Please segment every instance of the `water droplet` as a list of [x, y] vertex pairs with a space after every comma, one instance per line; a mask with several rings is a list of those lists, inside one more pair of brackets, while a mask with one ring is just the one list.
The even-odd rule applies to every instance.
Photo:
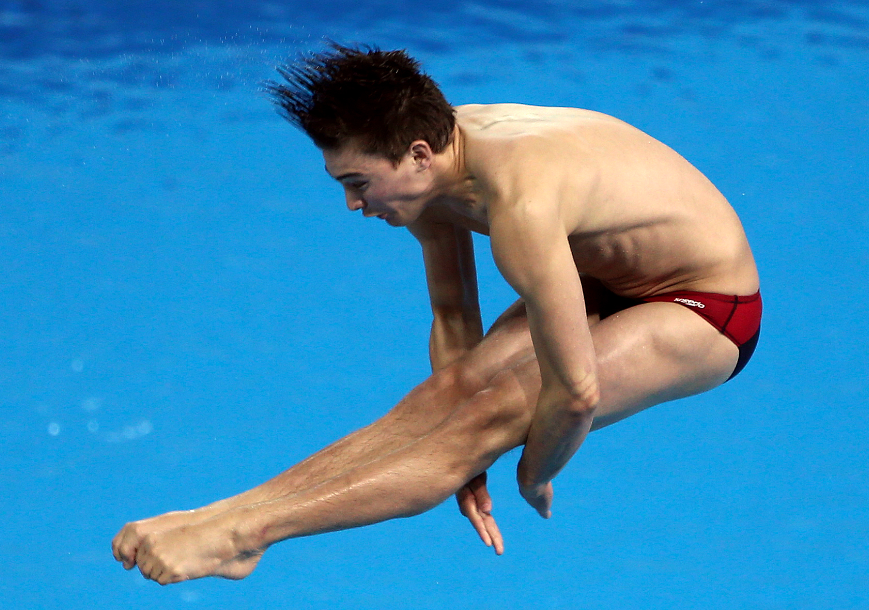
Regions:
[[99, 423], [95, 420], [90, 420], [87, 425], [87, 428], [90, 433], [96, 433], [99, 429]]
[[108, 442], [115, 443], [135, 440], [149, 434], [153, 431], [153, 424], [148, 420], [142, 420], [134, 425], [129, 425], [125, 426], [119, 431], [108, 432], [105, 437]]
[[93, 412], [97, 410], [101, 407], [102, 403], [102, 399], [95, 397], [90, 397], [81, 402], [81, 406], [84, 410], [89, 412]]
[[56, 422], [51, 422], [48, 426], [48, 434], [52, 436], [58, 436], [61, 430], [60, 425]]

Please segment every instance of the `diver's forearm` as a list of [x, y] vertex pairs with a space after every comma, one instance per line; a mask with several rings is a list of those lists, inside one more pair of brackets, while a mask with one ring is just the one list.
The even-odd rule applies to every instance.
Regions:
[[541, 400], [531, 424], [528, 436], [517, 471], [517, 476], [520, 488], [532, 488], [550, 482], [567, 463], [579, 448], [589, 432], [594, 416], [594, 407], [578, 399], [563, 399], [553, 402]]
[[479, 309], [468, 313], [464, 312], [446, 313], [436, 312], [432, 325], [429, 347], [432, 370], [436, 372], [457, 360], [479, 343], [483, 337], [482, 321]]

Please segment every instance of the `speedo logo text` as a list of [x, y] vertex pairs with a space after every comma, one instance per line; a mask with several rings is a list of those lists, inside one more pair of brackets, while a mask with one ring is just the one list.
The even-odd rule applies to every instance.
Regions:
[[674, 301], [680, 303], [693, 307], [700, 308], [705, 308], [705, 304], [694, 300], [683, 298], [675, 298]]

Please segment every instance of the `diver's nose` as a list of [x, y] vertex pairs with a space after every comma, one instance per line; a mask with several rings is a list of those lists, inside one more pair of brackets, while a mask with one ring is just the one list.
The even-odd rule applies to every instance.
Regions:
[[353, 196], [349, 193], [346, 193], [346, 200], [347, 208], [351, 211], [355, 211], [360, 210], [365, 208], [365, 202], [361, 198]]

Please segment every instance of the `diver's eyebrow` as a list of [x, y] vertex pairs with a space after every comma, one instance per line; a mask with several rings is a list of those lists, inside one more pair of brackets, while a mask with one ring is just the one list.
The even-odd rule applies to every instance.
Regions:
[[[338, 176], [333, 176], [333, 178], [339, 182], [347, 178], [363, 176], [360, 172], [347, 172], [349, 173], [342, 174]], [[324, 168], [327, 174], [331, 175], [328, 169], [325, 165]]]

